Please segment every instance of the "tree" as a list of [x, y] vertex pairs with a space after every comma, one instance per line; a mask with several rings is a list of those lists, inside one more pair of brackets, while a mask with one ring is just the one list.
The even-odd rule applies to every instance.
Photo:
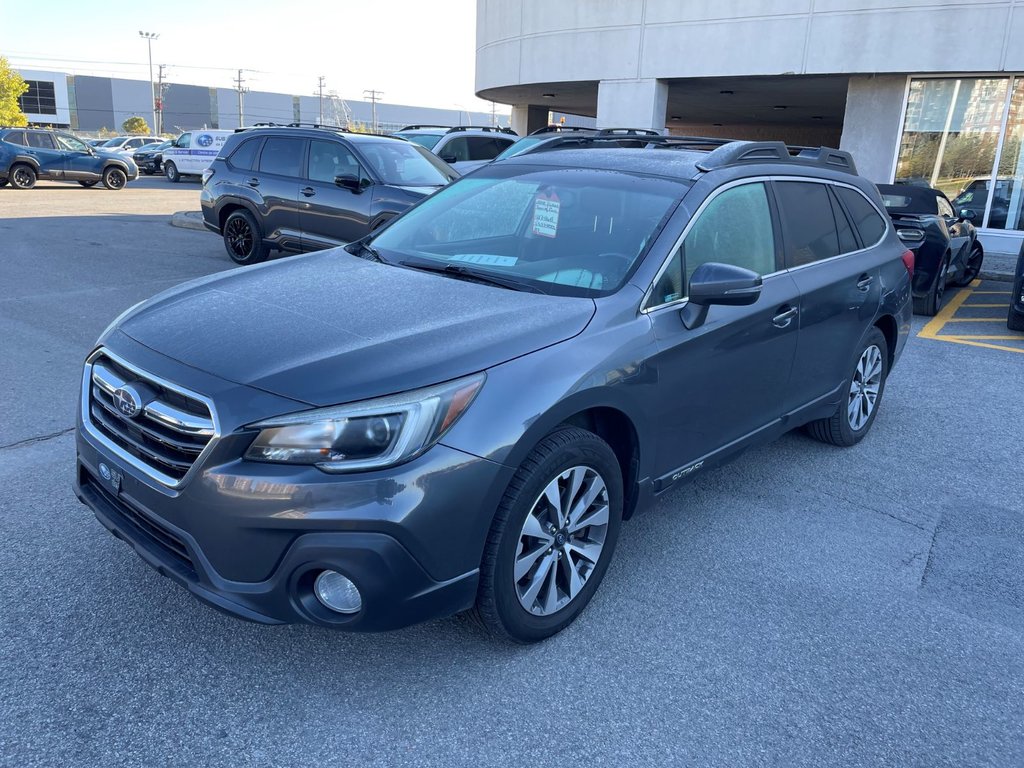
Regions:
[[18, 101], [19, 97], [28, 90], [28, 85], [18, 72], [12, 68], [6, 58], [0, 56], [0, 125], [13, 126], [27, 126], [27, 118], [21, 109]]
[[122, 125], [124, 132], [128, 134], [149, 134], [150, 130], [148, 124], [144, 118], [140, 116], [133, 116], [125, 120]]

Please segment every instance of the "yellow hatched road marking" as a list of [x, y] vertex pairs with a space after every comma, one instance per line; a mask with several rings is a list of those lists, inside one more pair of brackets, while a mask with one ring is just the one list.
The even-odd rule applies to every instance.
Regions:
[[973, 335], [958, 334], [954, 335], [941, 335], [934, 338], [945, 340], [1005, 340], [1016, 341], [1024, 343], [1024, 335], [1018, 335], [1014, 336], [1006, 335]]
[[939, 333], [948, 322], [1005, 322], [1005, 318], [954, 318], [955, 313], [964, 306], [967, 299], [976, 293], [992, 295], [996, 293], [1002, 294], [1005, 292], [974, 291], [973, 289], [980, 285], [980, 281], [974, 280], [971, 285], [960, 290], [924, 327], [919, 333], [919, 337], [952, 343], [1024, 354], [1024, 347], [1013, 347], [987, 343], [987, 339], [996, 340], [1018, 340], [1018, 337], [957, 335], [939, 335]]
[[966, 303], [962, 306], [965, 308], [999, 308], [1008, 307], [1008, 304], [992, 304], [972, 303], [968, 304]]
[[972, 292], [977, 295], [1010, 295], [1013, 291], [983, 291], [977, 290]]
[[952, 318], [946, 321], [949, 322], [956, 323], [965, 322], [1005, 322], [1005, 318]]

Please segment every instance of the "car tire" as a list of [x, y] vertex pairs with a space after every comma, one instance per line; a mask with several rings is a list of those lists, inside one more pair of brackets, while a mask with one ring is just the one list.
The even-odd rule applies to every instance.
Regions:
[[971, 250], [965, 265], [964, 275], [954, 284], [958, 287], [968, 286], [980, 273], [983, 262], [983, 251], [981, 247], [978, 243], [973, 243]]
[[174, 163], [172, 161], [164, 164], [163, 170], [165, 176], [170, 183], [177, 183], [180, 181], [181, 177]]
[[239, 209], [233, 212], [227, 217], [222, 230], [225, 247], [229, 256], [234, 263], [241, 265], [249, 265], [259, 263], [265, 260], [268, 255], [268, 250], [263, 240], [260, 228], [255, 218], [247, 210]]
[[83, 180], [79, 180], [78, 183], [83, 187], [87, 188], [91, 188], [95, 186], [98, 182], [93, 180], [87, 181]]
[[23, 163], [14, 166], [10, 169], [8, 178], [10, 183], [13, 188], [23, 190], [31, 189], [35, 186], [37, 179], [37, 172], [29, 165]]
[[849, 447], [858, 443], [869, 431], [877, 414], [884, 392], [889, 367], [888, 346], [885, 336], [877, 327], [872, 327], [865, 335], [852, 359], [851, 372], [844, 382], [843, 399], [832, 416], [809, 423], [805, 428], [808, 434], [819, 441], [842, 447]]
[[941, 308], [947, 282], [947, 274], [950, 262], [949, 254], [947, 253], [941, 263], [940, 267], [928, 292], [925, 296], [913, 299], [913, 314], [928, 316], [935, 316]]
[[1008, 313], [1007, 322], [1007, 328], [1016, 331], [1024, 331], [1024, 313], [1018, 311], [1011, 305]]
[[6, 179], [0, 179], [0, 188], [2, 188], [8, 185], [8, 180]]
[[[477, 601], [470, 614], [490, 632], [518, 643], [534, 643], [556, 634], [575, 620], [596, 592], [611, 560], [621, 524], [623, 504], [623, 487], [621, 470], [615, 454], [604, 440], [587, 430], [565, 426], [546, 436], [529, 454], [514, 475], [497, 510], [482, 556]], [[562, 517], [568, 508], [569, 520]]]
[[102, 180], [104, 186], [109, 190], [117, 191], [123, 189], [128, 181], [126, 172], [121, 167], [111, 166], [104, 169]]

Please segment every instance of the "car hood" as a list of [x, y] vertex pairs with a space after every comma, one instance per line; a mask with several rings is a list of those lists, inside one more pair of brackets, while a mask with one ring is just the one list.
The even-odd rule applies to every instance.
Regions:
[[595, 312], [594, 300], [526, 293], [368, 261], [335, 249], [204, 278], [161, 294], [131, 310], [118, 326], [121, 332], [159, 353], [222, 378], [313, 405], [339, 404], [431, 385], [485, 369], [573, 337], [583, 331]]

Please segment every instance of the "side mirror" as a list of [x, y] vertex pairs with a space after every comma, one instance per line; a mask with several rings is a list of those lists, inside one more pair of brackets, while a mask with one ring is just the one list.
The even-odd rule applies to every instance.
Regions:
[[692, 330], [705, 322], [709, 307], [713, 305], [740, 306], [751, 305], [757, 301], [761, 293], [762, 279], [757, 273], [741, 267], [720, 263], [711, 262], [699, 265], [690, 278], [687, 304], [681, 311], [681, 318], [685, 326]]
[[962, 209], [959, 214], [959, 218], [962, 220], [969, 221], [973, 222], [976, 218], [976, 214], [973, 210], [969, 209]]
[[357, 176], [349, 174], [336, 175], [334, 181], [337, 186], [348, 189], [355, 193], [360, 193], [363, 189], [359, 179]]
[[459, 161], [455, 155], [441, 155], [440, 157], [442, 161], [449, 164], [453, 164]]

